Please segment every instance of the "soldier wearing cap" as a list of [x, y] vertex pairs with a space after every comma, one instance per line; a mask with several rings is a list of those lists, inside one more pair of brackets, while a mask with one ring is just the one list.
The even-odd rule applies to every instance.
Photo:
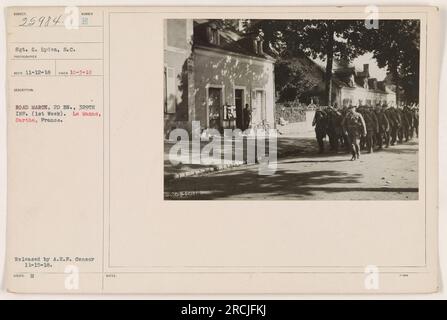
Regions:
[[318, 145], [319, 149], [319, 153], [324, 153], [324, 138], [325, 138], [327, 134], [328, 124], [328, 117], [326, 111], [322, 108], [317, 106], [313, 120], [312, 124], [315, 128], [316, 138]]
[[342, 125], [344, 129], [347, 133], [348, 140], [351, 148], [351, 152], [352, 156], [351, 160], [359, 159], [360, 151], [360, 139], [362, 135], [366, 136], [367, 132], [366, 128], [365, 121], [362, 115], [356, 111], [356, 106], [349, 106], [349, 110], [346, 115], [342, 121]]
[[366, 149], [367, 153], [373, 153], [374, 138], [379, 130], [379, 124], [376, 115], [373, 111], [371, 106], [367, 105], [364, 105], [357, 108], [357, 112], [361, 114], [365, 121], [367, 133], [366, 135], [362, 137], [361, 142], [361, 147]]
[[376, 142], [378, 146], [379, 149], [382, 149], [384, 143], [386, 148], [388, 148], [390, 143], [390, 124], [388, 119], [381, 105], [377, 103], [375, 110], [376, 117], [378, 121], [378, 131], [376, 137]]
[[399, 114], [394, 106], [390, 105], [387, 105], [386, 102], [383, 106], [383, 107], [385, 114], [386, 115], [390, 125], [390, 145], [394, 145], [397, 141], [398, 135], [402, 122]]

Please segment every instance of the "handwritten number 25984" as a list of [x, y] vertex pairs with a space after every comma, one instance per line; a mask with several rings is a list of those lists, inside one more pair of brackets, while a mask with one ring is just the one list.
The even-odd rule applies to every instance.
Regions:
[[30, 17], [24, 17], [19, 25], [19, 26], [24, 27], [33, 27], [31, 26], [43, 27], [56, 26], [61, 23], [62, 23], [62, 15], [58, 15], [60, 16], [44, 16], [36, 17], [37, 16]]

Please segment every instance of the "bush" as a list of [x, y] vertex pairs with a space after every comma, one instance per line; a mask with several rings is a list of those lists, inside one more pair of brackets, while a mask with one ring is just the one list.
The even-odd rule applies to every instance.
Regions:
[[279, 123], [280, 118], [282, 118], [289, 123], [300, 122], [306, 121], [306, 114], [307, 106], [296, 101], [289, 101], [291, 102], [276, 103], [275, 107], [276, 119]]

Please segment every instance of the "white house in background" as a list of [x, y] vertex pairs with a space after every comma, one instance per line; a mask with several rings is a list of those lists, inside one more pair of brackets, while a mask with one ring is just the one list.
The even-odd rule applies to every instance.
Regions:
[[[359, 71], [353, 66], [344, 61], [337, 61], [333, 71], [332, 82], [332, 93], [331, 102], [340, 106], [346, 106], [350, 104], [357, 105], [374, 105], [387, 103], [389, 105], [396, 105], [396, 99], [395, 86], [392, 81], [388, 76], [383, 81], [379, 81], [375, 78], [371, 78], [368, 64], [363, 64], [363, 70]], [[315, 61], [306, 56], [304, 53], [300, 53], [296, 57], [290, 58], [290, 63], [301, 67], [306, 77], [317, 85], [302, 94], [300, 101], [307, 104], [313, 102], [322, 105], [327, 105], [326, 87], [325, 80], [325, 68], [320, 65]]]
[[386, 83], [386, 81], [379, 81], [375, 78], [370, 78], [369, 68], [369, 64], [363, 64], [363, 71], [356, 71], [354, 67], [345, 67], [334, 70], [335, 102], [340, 106], [345, 106], [350, 104], [357, 105], [365, 105], [374, 106], [378, 104], [396, 105], [396, 98], [395, 87]]

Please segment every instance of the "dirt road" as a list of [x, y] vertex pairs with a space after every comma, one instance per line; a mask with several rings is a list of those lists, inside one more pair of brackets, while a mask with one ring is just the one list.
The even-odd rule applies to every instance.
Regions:
[[241, 167], [232, 170], [185, 178], [165, 183], [165, 199], [239, 200], [243, 199], [264, 200], [405, 200], [418, 198], [418, 143], [416, 139], [412, 141], [369, 154], [362, 154], [360, 160], [350, 161], [350, 154], [331, 154], [317, 155], [315, 149], [289, 156], [278, 161], [276, 173], [272, 175], [262, 176], [258, 174], [258, 166]]

